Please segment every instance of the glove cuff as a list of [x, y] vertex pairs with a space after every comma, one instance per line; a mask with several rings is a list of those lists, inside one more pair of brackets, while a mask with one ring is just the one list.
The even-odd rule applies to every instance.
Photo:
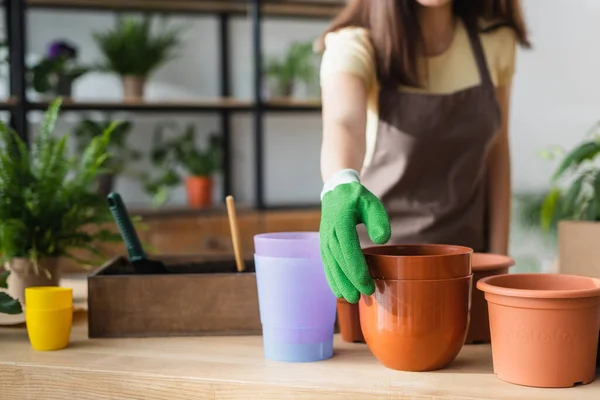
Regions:
[[339, 171], [332, 175], [324, 185], [320, 195], [321, 201], [326, 193], [333, 190], [336, 187], [342, 184], [351, 183], [355, 182], [360, 183], [360, 178], [358, 172], [352, 169], [345, 169]]

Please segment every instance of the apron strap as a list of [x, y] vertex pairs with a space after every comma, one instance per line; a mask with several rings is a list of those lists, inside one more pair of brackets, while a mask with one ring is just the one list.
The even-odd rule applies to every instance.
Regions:
[[485, 55], [478, 32], [477, 25], [476, 23], [471, 23], [465, 20], [465, 25], [468, 33], [470, 44], [474, 54], [475, 59], [477, 64], [480, 77], [483, 85], [488, 89], [496, 90], [495, 88], [489, 72]]

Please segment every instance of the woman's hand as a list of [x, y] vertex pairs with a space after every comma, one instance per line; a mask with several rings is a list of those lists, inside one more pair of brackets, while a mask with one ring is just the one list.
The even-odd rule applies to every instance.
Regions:
[[326, 275], [329, 285], [336, 297], [342, 298], [351, 303], [357, 303], [361, 293], [367, 295], [373, 294], [375, 286], [365, 261], [360, 244], [356, 228], [357, 224], [364, 223], [370, 238], [375, 244], [385, 244], [390, 238], [391, 234], [390, 221], [383, 205], [377, 197], [360, 184], [357, 171], [349, 170], [342, 170], [335, 174], [325, 186], [322, 198], [322, 210], [320, 232], [320, 241], [321, 253]]

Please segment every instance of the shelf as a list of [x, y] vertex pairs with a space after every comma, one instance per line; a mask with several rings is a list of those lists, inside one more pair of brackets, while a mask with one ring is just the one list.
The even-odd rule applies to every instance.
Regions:
[[14, 107], [19, 104], [19, 102], [17, 98], [8, 98], [0, 101], [0, 111], [5, 111], [10, 110]]
[[[129, 101], [125, 102], [107, 101], [63, 101], [61, 108], [64, 111], [117, 111], [158, 112], [210, 112], [231, 110], [236, 111], [250, 111], [252, 107], [250, 102], [232, 99], [205, 99], [207, 100], [173, 101]], [[49, 102], [33, 102], [28, 105], [31, 110], [46, 110], [48, 106]]]
[[[47, 8], [90, 9], [112, 11], [116, 10], [123, 11], [147, 11], [181, 13], [207, 13], [216, 14], [220, 13], [248, 15], [251, 0], [133, 0], [26, 0], [28, 6], [32, 8]], [[263, 14], [269, 16], [315, 18], [331, 18], [338, 14], [343, 7], [344, 1], [275, 1], [263, 0]]]
[[[64, 100], [61, 107], [62, 111], [117, 111], [177, 113], [194, 112], [210, 112], [227, 111], [248, 112], [252, 111], [255, 105], [249, 101], [226, 98], [224, 99], [208, 99], [184, 101], [131, 101], [127, 102], [107, 101], [74, 101]], [[317, 112], [321, 110], [320, 100], [288, 99], [276, 99], [264, 103], [263, 107], [266, 111], [285, 112]], [[31, 102], [26, 106], [31, 110], [45, 111], [48, 107], [49, 102]], [[11, 105], [5, 105], [9, 108], [17, 102]], [[0, 109], [2, 109], [2, 103], [0, 103]]]
[[319, 99], [287, 99], [283, 98], [281, 99], [274, 99], [268, 100], [265, 104], [265, 109], [269, 111], [279, 111], [283, 112], [300, 111], [305, 111], [310, 112], [321, 111], [321, 103]]

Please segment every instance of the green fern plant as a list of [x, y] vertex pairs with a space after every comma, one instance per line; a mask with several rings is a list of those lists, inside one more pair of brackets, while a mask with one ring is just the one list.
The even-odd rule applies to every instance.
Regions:
[[565, 219], [595, 221], [600, 221], [600, 168], [595, 162], [600, 152], [600, 122], [597, 122], [587, 133], [585, 141], [566, 154], [560, 162], [551, 179], [552, 188], [545, 198], [541, 210], [541, 223], [544, 229], [548, 230], [557, 219]]
[[152, 72], [175, 56], [174, 51], [181, 43], [180, 37], [183, 30], [183, 27], [168, 28], [163, 24], [161, 31], [156, 35], [151, 33], [152, 16], [148, 13], [141, 20], [131, 17], [118, 16], [114, 28], [105, 32], [95, 32], [93, 36], [104, 58], [103, 62], [100, 66], [101, 70], [110, 71], [123, 76], [132, 76], [147, 78]]
[[117, 242], [121, 240], [119, 235], [110, 230], [102, 228], [108, 222], [112, 222], [112, 216], [104, 198], [96, 193], [96, 177], [101, 173], [109, 158], [107, 151], [112, 132], [118, 124], [113, 124], [100, 135], [93, 138], [78, 157], [71, 156], [68, 151], [69, 134], [58, 137], [53, 135], [62, 100], [59, 98], [52, 103], [45, 114], [42, 126], [33, 141], [30, 151], [18, 134], [0, 122], [0, 134], [3, 145], [0, 149], [0, 256], [3, 263], [15, 258], [28, 258], [35, 268], [40, 258], [69, 257], [85, 265], [92, 264], [94, 260], [76, 258], [70, 252], [75, 249], [83, 249], [91, 256], [105, 257], [95, 246], [102, 242]]
[[[128, 162], [138, 160], [143, 156], [140, 151], [128, 147], [127, 143], [127, 139], [133, 128], [133, 123], [130, 121], [121, 121], [115, 126], [111, 135], [111, 139], [107, 149], [110, 155], [103, 168], [110, 174], [121, 174], [125, 169]], [[89, 145], [93, 138], [100, 136], [115, 122], [109, 118], [102, 121], [95, 121], [90, 118], [83, 118], [74, 129], [74, 134], [77, 142], [76, 145], [79, 154], [83, 154], [85, 147]]]

